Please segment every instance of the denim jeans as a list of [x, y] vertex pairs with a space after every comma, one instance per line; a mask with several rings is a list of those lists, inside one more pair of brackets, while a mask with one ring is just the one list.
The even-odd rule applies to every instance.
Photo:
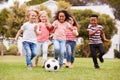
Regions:
[[63, 40], [54, 39], [53, 41], [54, 47], [54, 58], [58, 60], [58, 56], [59, 58], [59, 64], [62, 65], [63, 64], [64, 54], [66, 50], [65, 42], [67, 41]]
[[24, 41], [23, 44], [24, 50], [25, 48], [26, 56], [26, 61], [27, 65], [32, 65], [32, 62], [31, 61], [36, 54], [36, 44], [31, 42]]
[[66, 43], [66, 50], [67, 58], [67, 62], [69, 62], [73, 63], [74, 62], [75, 50], [76, 46], [76, 42], [75, 41], [71, 41], [67, 40]]
[[48, 48], [48, 43], [50, 42], [38, 42], [37, 45], [37, 60], [42, 53], [43, 58], [42, 56], [42, 60], [43, 62], [47, 60]]
[[97, 48], [99, 52], [99, 56], [103, 56], [105, 54], [105, 50], [102, 43], [98, 44], [90, 44], [90, 50], [92, 55], [93, 63], [94, 61], [94, 66], [98, 65], [97, 58], [97, 54], [96, 50]]

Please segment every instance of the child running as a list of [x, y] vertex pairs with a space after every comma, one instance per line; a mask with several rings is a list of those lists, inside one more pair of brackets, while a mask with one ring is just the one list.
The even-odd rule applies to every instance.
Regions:
[[92, 56], [93, 61], [95, 69], [99, 69], [100, 68], [97, 60], [97, 56], [96, 49], [100, 52], [99, 53], [98, 57], [101, 63], [105, 62], [104, 61], [103, 56], [105, 53], [105, 48], [104, 50], [102, 39], [107, 42], [110, 40], [106, 39], [105, 34], [103, 31], [103, 27], [100, 25], [98, 25], [98, 15], [94, 14], [93, 13], [90, 17], [90, 23], [87, 30], [89, 33], [89, 41], [90, 49]]
[[74, 58], [75, 54], [76, 42], [76, 36], [78, 35], [78, 31], [77, 30], [78, 26], [76, 21], [74, 17], [73, 19], [72, 15], [71, 18], [70, 16], [68, 21], [71, 25], [72, 27], [72, 31], [71, 29], [67, 29], [66, 32], [66, 50], [67, 60], [66, 67], [69, 68], [73, 68]]
[[43, 55], [42, 60], [42, 66], [44, 69], [44, 65], [47, 59], [48, 49], [49, 40], [50, 30], [51, 26], [52, 27], [48, 19], [48, 17], [46, 11], [40, 11], [39, 21], [38, 26], [35, 27], [35, 30], [37, 35], [38, 47], [37, 45], [38, 49], [37, 47], [38, 53], [38, 54], [36, 58], [35, 59], [35, 66], [39, 65], [38, 64], [38, 60], [41, 53], [42, 53], [42, 57]]
[[31, 60], [33, 59], [36, 54], [36, 45], [37, 39], [34, 29], [35, 25], [35, 21], [36, 21], [38, 15], [38, 11], [36, 10], [32, 10], [34, 9], [30, 10], [27, 10], [26, 15], [26, 17], [28, 21], [23, 24], [20, 29], [17, 33], [15, 38], [15, 42], [17, 40], [21, 33], [23, 33], [23, 46], [25, 50], [26, 54], [26, 58], [27, 68], [31, 70], [32, 68], [32, 64]]
[[63, 64], [64, 54], [66, 50], [66, 45], [65, 47], [66, 41], [66, 30], [67, 28], [71, 29], [71, 27], [70, 23], [67, 22], [67, 20], [68, 20], [70, 15], [68, 13], [66, 10], [61, 10], [57, 12], [55, 18], [55, 20], [52, 25], [53, 25], [54, 29], [53, 41], [54, 49], [54, 58], [58, 60], [59, 57], [59, 64], [61, 69], [63, 66]]

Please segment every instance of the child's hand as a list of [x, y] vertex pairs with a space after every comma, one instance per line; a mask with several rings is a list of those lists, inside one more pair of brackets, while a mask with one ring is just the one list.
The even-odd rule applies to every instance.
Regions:
[[17, 41], [19, 39], [15, 37], [13, 40], [13, 41]]
[[58, 24], [55, 24], [54, 28], [56, 28], [54, 29], [58, 28]]
[[102, 29], [98, 27], [97, 26], [96, 31], [102, 31]]

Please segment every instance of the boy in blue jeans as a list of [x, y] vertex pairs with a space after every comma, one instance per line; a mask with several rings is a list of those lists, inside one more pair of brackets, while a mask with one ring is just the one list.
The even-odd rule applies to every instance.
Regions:
[[35, 22], [39, 13], [37, 12], [39, 11], [33, 10], [28, 10], [26, 16], [28, 20], [28, 21], [23, 24], [20, 29], [17, 33], [15, 38], [15, 42], [17, 40], [21, 33], [23, 33], [23, 46], [25, 50], [26, 54], [26, 61], [27, 67], [30, 71], [32, 68], [32, 64], [31, 60], [33, 59], [36, 54], [36, 50], [37, 44], [36, 46], [37, 40], [36, 33], [34, 29], [34, 28], [36, 24]]

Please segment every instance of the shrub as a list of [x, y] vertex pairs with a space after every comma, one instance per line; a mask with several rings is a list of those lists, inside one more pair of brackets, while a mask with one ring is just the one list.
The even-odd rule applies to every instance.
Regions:
[[114, 54], [115, 58], [120, 58], [120, 52], [116, 49], [114, 49]]
[[10, 45], [9, 49], [7, 51], [7, 55], [17, 55], [18, 51], [18, 49], [17, 45]]

